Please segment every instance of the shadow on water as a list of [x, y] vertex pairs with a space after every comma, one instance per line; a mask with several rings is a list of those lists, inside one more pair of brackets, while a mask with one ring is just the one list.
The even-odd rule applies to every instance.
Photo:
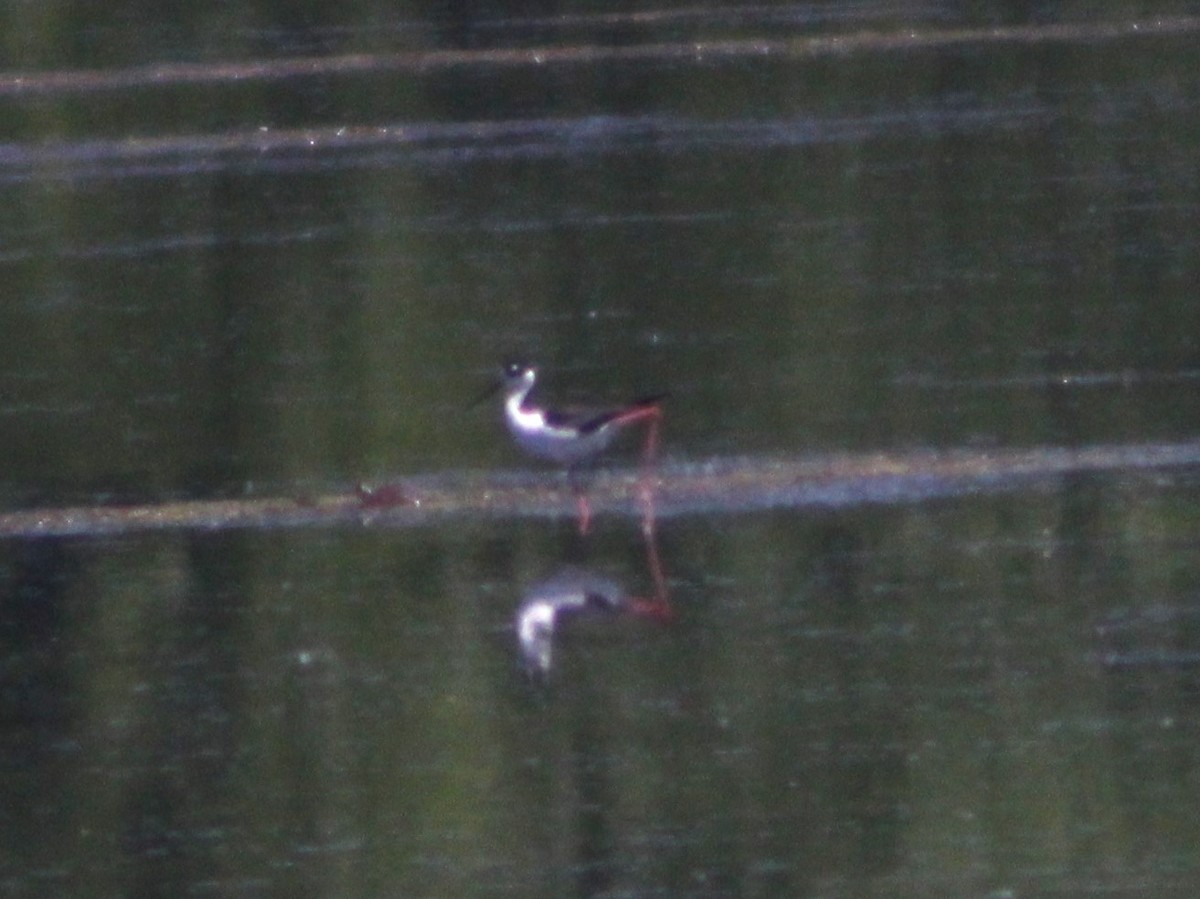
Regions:
[[553, 665], [554, 649], [565, 623], [584, 615], [623, 616], [667, 622], [674, 617], [668, 589], [668, 582], [660, 559], [656, 533], [652, 530], [645, 537], [647, 575], [652, 585], [646, 595], [634, 595], [617, 580], [593, 569], [577, 566], [565, 567], [526, 589], [516, 617], [516, 632], [524, 665], [531, 678], [545, 684]]

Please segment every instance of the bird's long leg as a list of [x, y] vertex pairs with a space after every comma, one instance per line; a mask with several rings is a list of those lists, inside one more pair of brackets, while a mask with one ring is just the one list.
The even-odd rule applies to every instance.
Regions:
[[567, 478], [576, 499], [578, 514], [578, 524], [580, 536], [587, 536], [590, 529], [591, 512], [585, 485], [581, 483], [576, 467], [570, 467], [567, 472]]
[[647, 435], [643, 451], [643, 464], [647, 466], [651, 465], [656, 461], [659, 443], [659, 426], [662, 416], [661, 408], [657, 407], [652, 407], [653, 414], [648, 417]]
[[654, 586], [655, 597], [665, 604], [668, 600], [668, 593], [667, 582], [659, 553], [656, 535], [652, 531], [646, 535], [646, 544], [647, 562]]
[[662, 621], [668, 621], [674, 618], [674, 609], [670, 602], [667, 582], [659, 554], [656, 537], [652, 531], [646, 534], [646, 543], [647, 563], [653, 585], [653, 596], [647, 598], [631, 597], [629, 603], [631, 608], [636, 614]]
[[648, 465], [653, 463], [656, 459], [659, 441], [658, 434], [658, 427], [662, 417], [662, 409], [658, 404], [639, 406], [627, 411], [614, 418], [612, 423], [621, 427], [643, 421], [647, 422], [647, 433], [645, 442], [643, 446], [643, 464]]
[[653, 537], [656, 520], [653, 483], [652, 479], [655, 474], [653, 467], [656, 459], [658, 440], [658, 433], [660, 416], [649, 419], [646, 447], [644, 452], [642, 470], [640, 477], [640, 491], [643, 510], [642, 531], [649, 538]]
[[653, 537], [656, 519], [654, 501], [653, 478], [659, 443], [659, 428], [662, 416], [661, 407], [651, 406], [639, 411], [646, 422], [646, 437], [643, 449], [641, 469], [639, 480], [639, 493], [643, 509], [642, 530], [647, 539]]
[[616, 424], [623, 426], [638, 422], [645, 421], [647, 425], [646, 438], [643, 447], [641, 470], [639, 478], [639, 495], [643, 509], [642, 529], [645, 536], [653, 535], [655, 524], [654, 496], [652, 479], [654, 474], [653, 467], [656, 461], [659, 443], [659, 427], [662, 416], [662, 409], [656, 402], [634, 408], [624, 413], [614, 420]]
[[[647, 537], [653, 533], [655, 524], [654, 495], [652, 482], [659, 444], [659, 427], [662, 416], [662, 408], [655, 403], [630, 409], [610, 420], [610, 426], [622, 427], [639, 422], [646, 422], [647, 430], [643, 448], [639, 486], [639, 494], [643, 508], [642, 531]], [[585, 490], [578, 481], [576, 468], [568, 468], [568, 478], [575, 493], [579, 510], [579, 524], [580, 534], [586, 536], [590, 527], [590, 507]]]
[[576, 493], [578, 513], [578, 524], [580, 536], [585, 536], [589, 533], [591, 514], [590, 505], [586, 493], [582, 490]]

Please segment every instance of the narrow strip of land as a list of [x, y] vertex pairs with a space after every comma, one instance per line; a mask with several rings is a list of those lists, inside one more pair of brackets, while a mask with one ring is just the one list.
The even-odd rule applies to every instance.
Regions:
[[[1053, 483], [1066, 476], [1088, 473], [1117, 477], [1155, 470], [1192, 468], [1200, 464], [1200, 441], [1186, 443], [1101, 445], [1078, 448], [1047, 447], [1024, 449], [927, 451], [787, 457], [720, 458], [695, 462], [666, 461], [647, 479], [634, 469], [599, 471], [591, 481], [588, 495], [593, 514], [637, 517], [643, 514], [642, 491], [648, 482], [653, 488], [655, 516], [665, 518], [688, 514], [733, 514], [776, 508], [797, 509], [920, 502], [929, 498], [1020, 490]], [[0, 539], [128, 535], [152, 532], [354, 526], [426, 527], [450, 520], [574, 517], [577, 501], [564, 478], [553, 472], [491, 472], [475, 471], [415, 475], [319, 496], [263, 497], [178, 501], [139, 505], [101, 505], [30, 509], [0, 513]]]
[[454, 68], [484, 69], [605, 64], [613, 62], [736, 62], [764, 58], [792, 60], [1006, 44], [1083, 44], [1165, 37], [1186, 37], [1200, 30], [1200, 16], [1160, 16], [1114, 20], [1044, 23], [1004, 26], [850, 31], [845, 33], [735, 39], [705, 38], [674, 42], [649, 41], [615, 45], [579, 43], [473, 49], [419, 49], [388, 53], [357, 53], [264, 59], [153, 63], [125, 68], [0, 72], [0, 96], [37, 96], [167, 88], [202, 85], [239, 85], [297, 79], [377, 75], [394, 72], [422, 75]]

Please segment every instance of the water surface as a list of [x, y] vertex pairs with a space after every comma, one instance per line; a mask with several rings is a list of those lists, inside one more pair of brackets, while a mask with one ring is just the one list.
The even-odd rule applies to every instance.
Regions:
[[[200, 10], [135, 24], [66, 7], [7, 11], [0, 97], [9, 126], [0, 154], [0, 435], [4, 510], [317, 495], [405, 478], [520, 468], [492, 409], [465, 410], [506, 354], [542, 361], [553, 396], [618, 398], [668, 389], [664, 469], [840, 454], [1057, 453], [1113, 446], [1130, 455], [1194, 440], [1197, 408], [1197, 24], [1177, 4], [1101, 5], [1082, 23], [1065, 8], [840, 3], [462, 14], [416, 4], [383, 13], [356, 6]], [[460, 516], [397, 529], [369, 516], [330, 527], [10, 539], [0, 545], [0, 885], [12, 895], [1190, 895], [1197, 884], [1197, 476], [1187, 462], [1158, 470], [1062, 470], [1007, 491], [847, 492], [838, 503], [695, 504], [664, 516], [648, 548], [632, 515], [602, 515], [586, 540], [565, 517]], [[569, 565], [653, 596], [659, 559], [673, 616], [583, 615], [562, 623], [547, 676], [531, 679], [519, 660], [514, 617], [528, 590]]]

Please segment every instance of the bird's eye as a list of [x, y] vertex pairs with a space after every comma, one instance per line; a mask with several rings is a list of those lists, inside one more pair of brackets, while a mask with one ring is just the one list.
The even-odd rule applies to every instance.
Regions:
[[513, 378], [521, 376], [528, 367], [524, 363], [513, 361], [509, 361], [504, 366], [504, 373], [506, 377]]

